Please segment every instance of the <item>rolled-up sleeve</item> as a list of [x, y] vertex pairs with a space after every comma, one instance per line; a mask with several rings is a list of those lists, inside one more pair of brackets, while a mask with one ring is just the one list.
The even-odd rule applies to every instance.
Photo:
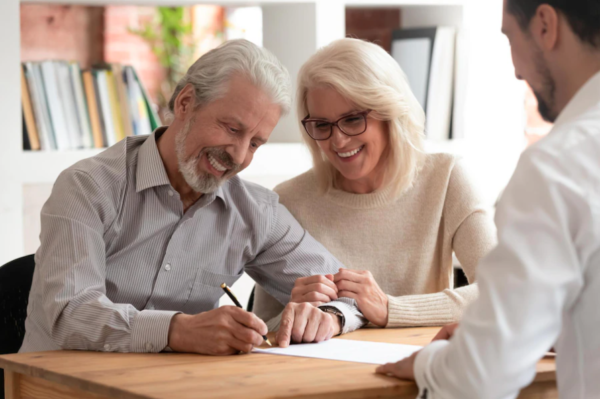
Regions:
[[159, 352], [167, 346], [170, 321], [176, 312], [164, 311], [140, 311], [130, 304], [112, 302], [106, 295], [106, 247], [104, 233], [116, 217], [116, 211], [106, 192], [85, 172], [69, 169], [61, 174], [56, 182], [51, 196], [41, 211], [41, 246], [36, 255], [36, 272], [43, 283], [41, 294], [45, 320], [36, 322], [46, 323], [46, 328], [55, 344], [64, 349], [130, 352]]

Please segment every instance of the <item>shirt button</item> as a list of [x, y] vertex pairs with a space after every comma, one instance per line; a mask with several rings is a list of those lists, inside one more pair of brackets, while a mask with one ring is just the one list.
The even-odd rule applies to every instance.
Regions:
[[168, 194], [171, 198], [174, 194], [172, 190], [169, 190], [168, 193]]
[[171, 266], [170, 264], [166, 264], [164, 268], [165, 268], [166, 271], [170, 271], [171, 270]]
[[105, 344], [104, 347], [103, 347], [105, 351], [110, 351], [111, 349], [111, 348], [109, 344]]
[[149, 352], [153, 351], [153, 345], [150, 343], [146, 343], [145, 347], [147, 352]]

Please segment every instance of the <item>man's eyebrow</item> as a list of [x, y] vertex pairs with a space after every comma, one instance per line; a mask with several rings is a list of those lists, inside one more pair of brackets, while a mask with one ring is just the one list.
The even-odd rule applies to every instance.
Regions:
[[263, 138], [259, 137], [255, 137], [254, 139], [259, 142], [260, 142], [261, 145], [267, 143], [267, 140]]
[[247, 129], [246, 128], [246, 127], [242, 121], [234, 117], [226, 117], [224, 118], [225, 122], [233, 124], [237, 127], [243, 130]]

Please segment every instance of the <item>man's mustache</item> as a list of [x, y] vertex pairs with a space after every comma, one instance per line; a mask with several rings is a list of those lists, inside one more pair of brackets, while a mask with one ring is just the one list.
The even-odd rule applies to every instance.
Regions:
[[[209, 148], [205, 148], [202, 152], [206, 154], [207, 156], [210, 155], [217, 160], [224, 166], [228, 169], [227, 173], [234, 173], [238, 171], [241, 167], [241, 165], [234, 162], [231, 156], [224, 150], [220, 148], [216, 147], [211, 147]], [[203, 154], [201, 152], [200, 156]]]

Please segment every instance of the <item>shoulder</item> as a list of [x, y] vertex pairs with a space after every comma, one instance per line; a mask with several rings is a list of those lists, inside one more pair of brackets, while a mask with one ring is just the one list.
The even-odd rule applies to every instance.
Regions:
[[128, 169], [137, 158], [137, 151], [146, 138], [146, 136], [139, 136], [135, 137], [129, 137], [112, 146], [95, 156], [80, 161], [65, 170], [62, 174], [69, 176], [79, 176], [80, 178], [88, 180], [98, 185], [100, 189], [107, 190], [116, 185], [124, 184], [127, 178]]
[[282, 183], [276, 186], [274, 190], [279, 196], [281, 202], [285, 205], [291, 201], [304, 200], [310, 198], [314, 198], [318, 191], [316, 178], [312, 169], [304, 173]]
[[446, 191], [455, 190], [461, 190], [472, 186], [469, 174], [463, 159], [453, 154], [443, 153], [436, 153], [434, 154], [427, 154], [424, 159], [423, 166], [419, 172], [417, 180], [421, 181], [421, 184], [425, 184], [430, 187], [442, 188]]
[[250, 182], [242, 179], [238, 176], [234, 176], [223, 185], [223, 192], [226, 199], [237, 206], [252, 209], [256, 208], [273, 207], [278, 203], [278, 196], [275, 192], [255, 183]]

